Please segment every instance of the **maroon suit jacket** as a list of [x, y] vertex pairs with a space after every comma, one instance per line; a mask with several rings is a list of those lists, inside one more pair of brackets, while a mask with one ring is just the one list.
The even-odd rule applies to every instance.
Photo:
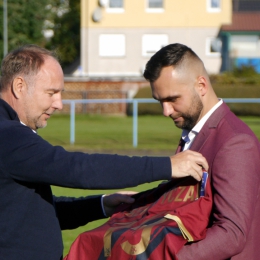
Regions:
[[258, 140], [250, 129], [231, 112], [226, 104], [222, 104], [211, 116], [207, 121], [195, 139], [190, 149], [203, 154], [208, 161], [212, 187], [213, 197], [213, 207], [210, 226], [207, 231], [205, 239], [189, 245], [185, 245], [177, 255], [179, 260], [188, 260], [193, 259], [206, 260], [210, 259], [215, 260], [219, 259], [246, 260], [244, 259], [256, 260], [260, 259], [260, 201], [259, 194], [260, 172], [260, 146]]

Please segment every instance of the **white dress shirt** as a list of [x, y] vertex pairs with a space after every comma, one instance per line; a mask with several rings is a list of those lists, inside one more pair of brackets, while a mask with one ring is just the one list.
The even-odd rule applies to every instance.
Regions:
[[185, 142], [185, 144], [183, 150], [184, 151], [188, 149], [189, 149], [195, 138], [200, 131], [204, 125], [205, 123], [212, 114], [223, 102], [223, 101], [221, 98], [218, 103], [211, 108], [200, 120], [192, 129], [191, 131], [185, 130], [185, 128], [182, 132], [182, 138]]

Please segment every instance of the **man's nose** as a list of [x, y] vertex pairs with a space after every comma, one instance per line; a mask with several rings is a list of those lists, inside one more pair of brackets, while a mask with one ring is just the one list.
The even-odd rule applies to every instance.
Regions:
[[53, 107], [58, 110], [62, 110], [63, 106], [61, 95], [60, 93], [58, 97], [57, 96], [54, 102], [53, 103]]
[[165, 117], [169, 117], [173, 112], [174, 110], [172, 106], [167, 102], [163, 102], [162, 105], [163, 110], [163, 114]]

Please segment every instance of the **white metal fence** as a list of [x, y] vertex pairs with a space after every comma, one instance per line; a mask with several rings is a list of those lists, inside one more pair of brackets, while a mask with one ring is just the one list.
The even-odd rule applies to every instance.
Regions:
[[[63, 100], [63, 104], [69, 104], [70, 106], [70, 143], [73, 144], [75, 143], [75, 105], [78, 104], [91, 104], [103, 103], [101, 104], [110, 103], [128, 103], [126, 104], [132, 103], [133, 105], [133, 147], [137, 147], [138, 145], [138, 104], [141, 103], [158, 103], [158, 101], [151, 99], [146, 98], [142, 99], [136, 98], [138, 99], [93, 99], [67, 100]], [[224, 98], [223, 100], [227, 103], [260, 103], [260, 98]]]

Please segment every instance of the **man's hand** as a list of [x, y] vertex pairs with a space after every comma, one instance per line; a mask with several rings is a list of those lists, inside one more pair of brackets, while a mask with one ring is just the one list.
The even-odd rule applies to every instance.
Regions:
[[120, 192], [112, 194], [106, 195], [103, 198], [103, 204], [105, 212], [107, 216], [111, 216], [114, 213], [115, 209], [119, 204], [124, 203], [132, 203], [136, 200], [130, 196], [133, 195], [137, 193], [138, 192], [130, 191], [120, 191]]
[[202, 169], [206, 170], [207, 172], [208, 168], [208, 164], [206, 160], [200, 153], [189, 150], [186, 150], [186, 151], [178, 153], [175, 155], [170, 157], [172, 166], [172, 178], [179, 178], [187, 176], [191, 176], [197, 180], [200, 181], [202, 177]]

